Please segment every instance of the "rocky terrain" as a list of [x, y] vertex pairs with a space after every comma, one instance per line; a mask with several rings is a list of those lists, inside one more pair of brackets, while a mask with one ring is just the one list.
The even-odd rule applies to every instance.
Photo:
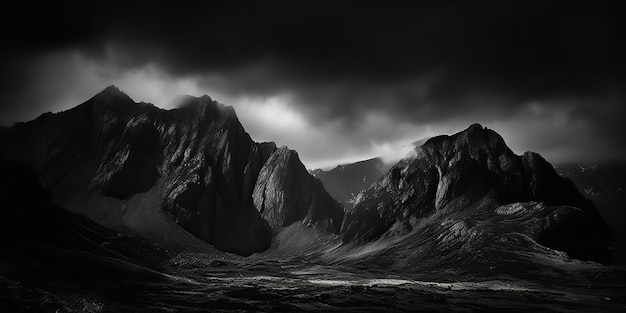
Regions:
[[[402, 160], [377, 181], [358, 196], [354, 209], [347, 213], [341, 231], [344, 242], [368, 242], [381, 238], [408, 234], [412, 232], [425, 232], [444, 227], [445, 231], [433, 231], [437, 240], [455, 237], [458, 244], [468, 243], [474, 238], [484, 238], [479, 232], [489, 229], [490, 220], [506, 215], [523, 220], [513, 229], [503, 231], [523, 234], [529, 238], [543, 245], [567, 252], [570, 256], [583, 259], [606, 260], [607, 256], [603, 241], [611, 238], [608, 230], [593, 204], [579, 193], [572, 182], [559, 176], [550, 164], [537, 154], [530, 152], [518, 157], [507, 147], [503, 139], [495, 132], [476, 124], [455, 135], [434, 137], [415, 150], [413, 155]], [[436, 216], [433, 223], [424, 225], [424, 221]], [[520, 224], [528, 224], [519, 229]]]
[[274, 230], [298, 221], [338, 233], [344, 211], [327, 193], [319, 182], [308, 174], [295, 151], [277, 147], [272, 143], [257, 143], [245, 132], [232, 107], [223, 106], [206, 96], [184, 98], [179, 108], [167, 111], [145, 103], [137, 103], [112, 85], [78, 107], [57, 114], [47, 113], [30, 122], [18, 124], [2, 133], [0, 140], [1, 151], [9, 158], [21, 162], [38, 177], [44, 188], [51, 193], [53, 203], [86, 216], [99, 223], [118, 229], [131, 229], [171, 249], [185, 249], [192, 234], [221, 250], [246, 255], [268, 249]]
[[[582, 195], [592, 201], [613, 235], [615, 240], [622, 242], [626, 242], [626, 234], [621, 231], [626, 225], [626, 181], [626, 167], [621, 161], [596, 164], [580, 164], [576, 163], [558, 164], [553, 167], [559, 175], [572, 181]], [[359, 193], [384, 175], [393, 165], [384, 163], [379, 157], [353, 163], [340, 165], [330, 170], [315, 169], [310, 171], [312, 175], [321, 180], [327, 191], [348, 209], [352, 208]], [[426, 140], [413, 143], [416, 147], [421, 146]]]
[[[432, 137], [392, 167], [377, 158], [309, 175], [295, 151], [269, 143], [255, 143], [240, 124], [233, 109], [205, 97], [185, 97], [177, 109], [163, 110], [146, 103], [137, 103], [115, 87], [109, 87], [91, 99], [68, 111], [51, 114], [0, 131], [0, 202], [0, 310], [14, 311], [89, 312], [306, 311], [413, 311], [417, 309], [464, 312], [477, 310], [548, 311], [570, 308], [574, 311], [623, 311], [626, 307], [624, 254], [592, 202], [585, 198], [571, 181], [559, 175], [549, 163], [536, 153], [514, 154], [496, 132], [476, 124], [455, 135]], [[324, 189], [323, 181], [344, 207]]]

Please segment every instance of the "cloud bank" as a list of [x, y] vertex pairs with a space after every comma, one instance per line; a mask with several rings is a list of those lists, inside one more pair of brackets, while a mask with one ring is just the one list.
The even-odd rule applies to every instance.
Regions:
[[[6, 125], [33, 118], [44, 112], [64, 110], [80, 103], [107, 86], [114, 83], [137, 101], [149, 102], [168, 109], [178, 94], [207, 95], [235, 108], [245, 128], [256, 141], [272, 140], [297, 150], [308, 168], [325, 167], [384, 154], [388, 147], [400, 146], [428, 136], [454, 133], [476, 121], [501, 133], [516, 153], [534, 149], [553, 162], [626, 159], [624, 119], [626, 115], [624, 29], [616, 2], [548, 2], [543, 1], [445, 2], [410, 4], [366, 2], [351, 4], [343, 2], [275, 1], [263, 3], [210, 4], [199, 6], [182, 2], [175, 5], [108, 3], [66, 11], [59, 3], [35, 10], [12, 3], [1, 13], [3, 29], [20, 29], [4, 35], [6, 49], [2, 52], [0, 82], [0, 122]], [[25, 22], [37, 20], [41, 28], [16, 27], [9, 15]]]

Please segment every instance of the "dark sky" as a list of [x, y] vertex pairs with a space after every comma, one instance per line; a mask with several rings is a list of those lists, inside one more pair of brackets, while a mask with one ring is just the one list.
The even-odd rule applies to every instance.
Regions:
[[78, 6], [56, 2], [44, 6], [23, 1], [2, 8], [2, 49], [0, 61], [0, 123], [7, 125], [33, 118], [46, 111], [57, 111], [73, 107], [113, 83], [137, 100], [169, 108], [177, 94], [208, 95], [225, 104], [234, 106], [243, 125], [256, 141], [272, 140], [297, 150], [307, 167], [327, 166], [382, 154], [392, 157], [398, 146], [433, 135], [454, 133], [477, 121], [499, 132], [517, 154], [529, 150], [540, 152], [551, 162], [626, 159], [626, 71], [623, 12], [616, 1], [489, 1], [403, 1], [399, 2], [283, 1], [229, 1], [227, 5], [175, 1], [168, 4], [108, 2], [93, 6]]

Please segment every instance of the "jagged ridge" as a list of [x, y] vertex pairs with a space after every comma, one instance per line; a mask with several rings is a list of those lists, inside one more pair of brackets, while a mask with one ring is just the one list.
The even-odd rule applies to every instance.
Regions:
[[[18, 124], [2, 133], [0, 144], [8, 156], [25, 164], [38, 175], [45, 188], [51, 191], [56, 204], [84, 214], [102, 223], [131, 228], [176, 245], [179, 237], [171, 235], [179, 227], [223, 250], [245, 255], [265, 250], [269, 245], [274, 228], [306, 218], [305, 222], [338, 232], [343, 210], [306, 171], [293, 151], [276, 147], [274, 143], [254, 143], [239, 122], [233, 108], [218, 103], [207, 96], [184, 98], [180, 108], [166, 111], [144, 103], [136, 103], [116, 87], [110, 86], [89, 100], [73, 109], [56, 114], [47, 113], [30, 122]], [[303, 198], [301, 201], [284, 201], [277, 210], [287, 219], [272, 213], [274, 203], [265, 200], [265, 209], [255, 206], [252, 193], [261, 186], [271, 186], [265, 197]], [[295, 189], [282, 180], [309, 181]], [[274, 175], [258, 177], [260, 173], [270, 171], [279, 168]]]
[[[541, 230], [528, 234], [543, 244], [565, 251], [578, 258], [604, 258], [605, 254], [600, 246], [601, 238], [609, 237], [606, 227], [592, 203], [580, 195], [575, 186], [568, 180], [560, 177], [548, 162], [536, 153], [528, 152], [521, 156], [515, 155], [496, 132], [476, 124], [463, 131], [451, 136], [440, 136], [429, 139], [423, 146], [416, 148], [412, 156], [401, 161], [360, 195], [353, 211], [346, 214], [341, 232], [344, 242], [368, 242], [378, 238], [410, 233], [420, 227], [420, 219], [431, 216], [438, 216], [437, 220], [444, 222], [446, 216], [459, 213], [469, 219], [477, 219], [474, 215], [496, 209], [500, 205], [536, 201], [542, 202], [550, 206], [565, 206], [578, 208], [560, 210], [556, 207], [545, 210], [543, 215], [548, 221], [540, 226]], [[557, 209], [565, 212], [555, 215], [549, 214]]]

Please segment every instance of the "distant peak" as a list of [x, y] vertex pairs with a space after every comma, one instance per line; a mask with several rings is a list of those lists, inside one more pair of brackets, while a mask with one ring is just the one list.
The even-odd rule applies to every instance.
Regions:
[[109, 101], [122, 101], [127, 102], [129, 101], [134, 102], [127, 94], [120, 90], [117, 86], [113, 85], [110, 85], [94, 96], [94, 98], [99, 99], [105, 99]]
[[485, 130], [486, 128], [482, 126], [482, 125], [478, 123], [473, 123], [475, 124], [471, 124], [466, 130], [466, 132], [473, 132]]
[[94, 96], [83, 104], [84, 105], [92, 107], [98, 111], [104, 109], [113, 109], [117, 111], [121, 110], [125, 111], [135, 109], [138, 105], [131, 98], [117, 87], [113, 85], [110, 85]]
[[496, 132], [492, 130], [477, 123], [474, 123], [465, 130], [455, 135], [455, 136], [462, 135], [474, 144], [479, 143], [489, 143], [491, 144], [504, 143], [503, 138]]
[[175, 102], [175, 106], [179, 108], [196, 107], [205, 107], [209, 105], [214, 106], [216, 105], [216, 101], [215, 101], [209, 96], [205, 94], [199, 97], [190, 95], [183, 95], [177, 96]]
[[450, 136], [444, 135], [434, 137], [428, 140], [424, 145], [437, 150], [443, 149], [447, 150], [453, 147], [458, 150], [462, 147], [467, 147], [471, 151], [485, 151], [491, 153], [500, 153], [508, 148], [503, 138], [496, 132], [477, 123], [471, 125], [466, 129]]
[[122, 92], [117, 86], [113, 85], [110, 85], [106, 87], [101, 93], [107, 93], [111, 92], [122, 93]]
[[118, 96], [128, 97], [128, 95], [122, 91], [116, 86], [114, 85], [110, 85], [101, 91], [98, 95], [108, 97], [120, 97]]
[[211, 97], [206, 94], [203, 95], [198, 98], [202, 101], [213, 102], [215, 101], [211, 98]]
[[206, 94], [199, 97], [188, 95], [179, 96], [175, 103], [176, 109], [185, 111], [186, 112], [194, 112], [199, 117], [215, 116], [222, 118], [237, 119], [237, 116], [232, 106], [227, 106], [213, 99]]

